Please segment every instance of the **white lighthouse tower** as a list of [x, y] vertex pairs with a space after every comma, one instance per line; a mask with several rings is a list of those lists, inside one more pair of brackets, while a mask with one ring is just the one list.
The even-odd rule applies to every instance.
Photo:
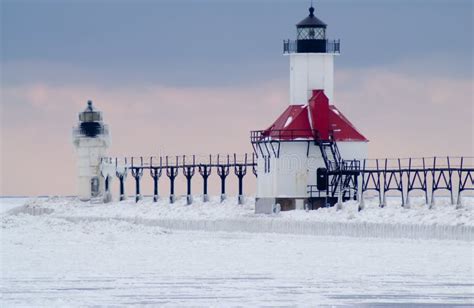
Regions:
[[[270, 127], [264, 130], [251, 132], [251, 142], [257, 157], [257, 180], [256, 213], [272, 213], [279, 207], [283, 210], [301, 209], [307, 206], [315, 208], [332, 204], [342, 195], [345, 199], [356, 197], [355, 189], [359, 180], [359, 161], [367, 157], [367, 140], [343, 114], [332, 104], [334, 100], [334, 57], [340, 53], [340, 40], [327, 40], [326, 35], [327, 25], [314, 15], [314, 8], [310, 7], [308, 16], [296, 25], [297, 31], [297, 39], [284, 41], [284, 54], [290, 57], [290, 98], [289, 105]], [[346, 192], [344, 188], [355, 188]]]
[[297, 31], [297, 41], [292, 41], [288, 40], [284, 42], [284, 53], [290, 56], [290, 105], [302, 104], [306, 104], [311, 97], [313, 89], [322, 89], [330, 101], [333, 101], [334, 87], [334, 57], [339, 54], [340, 44], [339, 40], [333, 40], [331, 41], [326, 39], [326, 31], [327, 25], [314, 15], [314, 7], [309, 7], [309, 15], [296, 25]]
[[79, 114], [79, 122], [77, 126], [73, 128], [73, 142], [76, 150], [77, 158], [78, 176], [77, 185], [77, 193], [80, 200], [86, 201], [103, 196], [105, 189], [105, 181], [101, 174], [100, 166], [101, 160], [104, 156], [110, 141], [108, 128], [103, 122], [102, 113], [96, 110], [93, 105], [92, 101], [88, 101], [86, 109]]

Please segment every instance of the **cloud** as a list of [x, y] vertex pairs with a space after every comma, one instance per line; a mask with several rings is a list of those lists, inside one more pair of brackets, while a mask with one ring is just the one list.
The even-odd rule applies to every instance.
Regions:
[[2, 194], [74, 194], [75, 162], [71, 138], [71, 131], [76, 122], [77, 113], [85, 108], [87, 99], [92, 99], [97, 107], [104, 113], [105, 122], [109, 125], [112, 135], [112, 144], [109, 154], [120, 156], [130, 156], [166, 154], [212, 154], [221, 152], [232, 153], [243, 153], [252, 151], [249, 141], [249, 130], [266, 127], [286, 106], [288, 94], [284, 83], [277, 81], [252, 86], [235, 88], [173, 87], [158, 85], [145, 86], [135, 85], [114, 88], [89, 85], [60, 86], [38, 83], [4, 87], [1, 100], [5, 102], [2, 117]]
[[378, 157], [452, 155], [473, 155], [473, 117], [473, 95], [474, 83], [473, 79], [450, 78], [446, 76], [423, 75], [404, 72], [390, 71], [383, 69], [371, 69], [367, 70], [347, 70], [342, 72], [340, 81], [336, 90], [336, 103], [371, 140], [370, 149], [371, 156]]
[[[249, 130], [266, 128], [284, 109], [288, 103], [288, 82], [283, 79], [264, 83], [232, 87], [173, 87], [160, 84], [132, 84], [119, 86], [77, 83], [60, 85], [43, 82], [2, 85], [2, 107], [1, 194], [73, 194], [75, 190], [75, 161], [71, 137], [71, 130], [76, 121], [77, 113], [83, 109], [87, 100], [92, 99], [98, 108], [104, 112], [104, 117], [112, 132], [111, 155], [197, 154], [250, 152]], [[473, 155], [473, 79], [467, 79], [415, 74], [378, 68], [337, 70], [336, 75], [336, 104], [370, 140], [370, 154], [374, 157], [422, 156], [443, 155]]]

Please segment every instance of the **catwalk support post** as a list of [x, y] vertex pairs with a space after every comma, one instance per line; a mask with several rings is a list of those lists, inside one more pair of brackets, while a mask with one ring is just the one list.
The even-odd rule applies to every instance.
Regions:
[[172, 205], [175, 201], [175, 188], [174, 183], [175, 185], [175, 180], [178, 174], [178, 158], [176, 155], [176, 161], [175, 165], [170, 165], [169, 163], [168, 156], [166, 156], [166, 171], [167, 175], [170, 180], [170, 195], [169, 200], [170, 198], [170, 202]]
[[153, 157], [151, 157], [150, 160], [150, 174], [153, 179], [153, 202], [157, 202], [159, 198], [158, 182], [160, 177], [162, 174], [162, 157], [160, 157], [159, 162], [159, 167], [153, 165]]
[[143, 175], [143, 157], [140, 157], [140, 164], [139, 166], [135, 165], [137, 161], [134, 161], [134, 157], [132, 157], [131, 160], [131, 173], [135, 180], [135, 202], [141, 201], [142, 197], [140, 187], [140, 182]]
[[240, 205], [244, 204], [245, 199], [243, 193], [243, 179], [246, 174], [247, 169], [246, 164], [247, 166], [247, 154], [245, 154], [243, 165], [242, 163], [238, 163], [236, 156], [236, 154], [234, 154], [234, 171], [238, 179], [238, 204]]
[[217, 171], [219, 178], [220, 176], [221, 184], [221, 202], [223, 202], [226, 198], [226, 179], [229, 174], [229, 170], [230, 160], [229, 155], [227, 155], [227, 161], [221, 162], [220, 157], [220, 155], [218, 155], [217, 160]]
[[209, 155], [209, 163], [208, 165], [204, 164], [199, 164], [198, 169], [199, 172], [203, 179], [203, 197], [202, 195], [203, 202], [207, 202], [209, 201], [208, 190], [208, 179], [211, 174], [212, 170], [212, 157], [213, 156]]
[[122, 201], [126, 199], [125, 190], [125, 182], [127, 175], [127, 158], [124, 159], [124, 164], [119, 163], [118, 159], [116, 159], [116, 175], [119, 180], [119, 185], [120, 193], [119, 200]]
[[186, 178], [187, 184], [187, 205], [191, 205], [193, 201], [192, 194], [192, 190], [191, 186], [192, 182], [192, 177], [194, 176], [195, 172], [195, 157], [193, 154], [192, 159], [192, 164], [187, 164], [186, 161], [186, 157], [187, 156], [183, 155], [183, 173]]

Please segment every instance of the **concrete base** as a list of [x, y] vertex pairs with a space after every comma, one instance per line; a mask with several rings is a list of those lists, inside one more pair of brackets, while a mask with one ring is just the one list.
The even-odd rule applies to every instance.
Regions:
[[307, 198], [256, 198], [255, 213], [261, 213], [270, 214], [275, 212], [275, 207], [278, 203], [280, 211], [299, 210], [304, 210], [305, 206], [305, 203], [307, 203]]
[[308, 199], [308, 206], [310, 210], [316, 210], [322, 207], [329, 207], [333, 206], [337, 203], [338, 199], [337, 197], [328, 197], [327, 199], [324, 197], [314, 197], [316, 198], [312, 198]]
[[275, 198], [259, 198], [257, 199], [256, 200], [255, 209], [255, 213], [258, 214], [273, 214], [275, 203], [276, 205]]
[[281, 211], [298, 210], [317, 210], [317, 208], [334, 206], [338, 200], [336, 197], [329, 197], [327, 198], [321, 197], [319, 198], [257, 198], [255, 206], [255, 213], [271, 214], [275, 212], [275, 206], [279, 203]]

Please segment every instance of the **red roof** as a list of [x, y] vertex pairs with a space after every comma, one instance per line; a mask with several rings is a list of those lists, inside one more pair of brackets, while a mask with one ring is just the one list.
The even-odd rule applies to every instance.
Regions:
[[322, 90], [313, 90], [313, 95], [307, 105], [290, 105], [277, 119], [268, 129], [263, 132], [263, 136], [281, 140], [312, 139], [316, 137], [325, 140], [329, 139], [329, 135], [333, 134], [335, 141], [368, 141], [340, 111], [333, 105], [329, 105], [328, 99]]

